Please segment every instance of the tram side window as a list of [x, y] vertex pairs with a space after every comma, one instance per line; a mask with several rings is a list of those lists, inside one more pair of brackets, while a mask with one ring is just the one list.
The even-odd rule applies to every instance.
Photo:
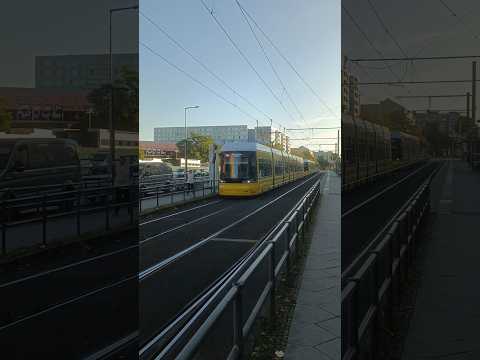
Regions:
[[283, 176], [284, 169], [284, 165], [282, 159], [280, 158], [275, 160], [275, 176]]
[[271, 159], [261, 158], [258, 159], [259, 173], [259, 178], [270, 177], [272, 176], [272, 163]]

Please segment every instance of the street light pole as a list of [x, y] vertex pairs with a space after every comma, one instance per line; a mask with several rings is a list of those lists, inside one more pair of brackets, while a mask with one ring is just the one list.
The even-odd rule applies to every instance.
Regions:
[[112, 182], [114, 181], [115, 173], [115, 130], [113, 118], [113, 81], [112, 48], [112, 14], [115, 12], [138, 9], [138, 5], [127, 7], [113, 8], [109, 9], [109, 47], [108, 54], [109, 52], [108, 73], [109, 83], [110, 87], [109, 106], [109, 123], [110, 141], [111, 164]]
[[187, 180], [187, 173], [188, 169], [187, 160], [188, 160], [187, 155], [188, 139], [187, 126], [187, 110], [190, 109], [195, 109], [200, 107], [197, 105], [195, 106], [186, 107], [184, 108], [184, 112], [185, 132], [185, 154], [184, 158], [185, 164], [185, 180]]

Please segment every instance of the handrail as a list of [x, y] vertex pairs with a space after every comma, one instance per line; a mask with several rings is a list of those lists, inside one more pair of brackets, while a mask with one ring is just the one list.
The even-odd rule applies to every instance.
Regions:
[[374, 241], [358, 266], [352, 267], [342, 275], [342, 360], [366, 357], [380, 357], [388, 350], [389, 342], [389, 336], [385, 329], [391, 328], [394, 321], [393, 317], [394, 305], [399, 303], [400, 295], [406, 280], [409, 268], [412, 264], [414, 259], [417, 240], [416, 236], [420, 225], [424, 220], [430, 206], [430, 184], [435, 174], [441, 167], [437, 167], [428, 177], [402, 207], [400, 212], [394, 215], [388, 229], [382, 233], [382, 237], [378, 241]]
[[[279, 274], [274, 270], [286, 253], [289, 258], [295, 254], [288, 245], [295, 237], [299, 242], [303, 237], [304, 226], [310, 217], [314, 202], [319, 198], [321, 180], [319, 178], [272, 231], [258, 243], [254, 249], [244, 261], [235, 266], [235, 271], [228, 277], [223, 279], [215, 295], [209, 297], [204, 305], [193, 315], [196, 320], [192, 320], [184, 326], [178, 336], [174, 337], [155, 358], [159, 360], [182, 359], [191, 359], [194, 354], [198, 352], [204, 342], [211, 334], [219, 320], [226, 321], [231, 325], [230, 329], [231, 333], [221, 335], [232, 336], [234, 342], [223, 355], [216, 355], [218, 359], [239, 358], [242, 354], [253, 322], [269, 298], [273, 307], [271, 312], [273, 317], [275, 306], [275, 295], [276, 281]], [[268, 279], [262, 284], [262, 288], [255, 291], [251, 288], [255, 284], [250, 280], [258, 274], [263, 274], [262, 278]], [[233, 317], [226, 315], [230, 310], [226, 309], [233, 309]], [[253, 307], [245, 308], [246, 304], [250, 304], [254, 302]], [[275, 254], [278, 249], [283, 250], [282, 254]], [[283, 247], [279, 246], [283, 241]], [[249, 298], [249, 302], [244, 301]]]

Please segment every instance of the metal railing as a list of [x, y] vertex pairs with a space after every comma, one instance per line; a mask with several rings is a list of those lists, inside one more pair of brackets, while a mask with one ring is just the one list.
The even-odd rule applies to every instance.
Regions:
[[314, 206], [320, 195], [320, 179], [318, 179], [281, 222], [226, 274], [217, 282], [200, 298], [175, 320], [158, 336], [140, 350], [140, 359], [144, 360], [153, 358], [165, 360], [176, 359], [239, 359], [243, 356], [256, 320], [261, 313], [269, 313], [271, 320], [275, 322], [276, 305], [275, 301], [278, 278], [284, 271], [289, 272], [298, 254], [297, 248], [302, 240]]
[[[138, 184], [126, 186], [110, 186], [78, 187], [72, 190], [57, 191], [45, 191], [11, 199], [4, 199], [0, 201], [1, 214], [0, 219], [1, 255], [7, 255], [8, 251], [9, 240], [30, 239], [30, 243], [20, 247], [30, 247], [38, 245], [46, 246], [48, 242], [48, 231], [51, 226], [53, 233], [60, 220], [70, 219], [71, 223], [67, 237], [78, 236], [91, 231], [91, 226], [89, 230], [82, 229], [83, 217], [89, 214], [104, 214], [101, 221], [97, 215], [95, 222], [101, 222], [101, 230], [108, 231], [115, 227], [112, 223], [111, 215], [122, 208], [128, 209], [130, 225], [134, 225], [135, 221], [134, 215], [138, 208]], [[33, 234], [38, 234], [41, 229], [38, 241], [32, 240]], [[126, 198], [119, 200], [117, 195], [121, 192], [124, 196], [128, 193]], [[40, 225], [40, 229], [30, 229], [29, 226]], [[9, 234], [16, 231], [10, 238]]]
[[388, 349], [393, 319], [394, 306], [399, 304], [400, 295], [406, 281], [409, 268], [414, 260], [418, 230], [430, 207], [430, 183], [435, 171], [422, 184], [404, 206], [403, 211], [393, 219], [392, 225], [374, 246], [362, 259], [361, 263], [350, 272], [342, 275], [342, 328], [342, 360], [357, 359], [381, 359]]
[[[188, 187], [188, 183], [183, 180], [181, 181], [171, 181], [171, 178], [146, 181], [140, 182], [139, 197], [140, 201], [139, 206], [141, 212], [145, 210], [157, 209], [163, 206], [170, 205], [183, 202], [196, 200], [205, 198], [210, 195], [218, 193], [218, 181], [214, 181], [207, 177], [202, 177], [194, 180], [191, 190]], [[150, 199], [150, 204], [143, 205]]]

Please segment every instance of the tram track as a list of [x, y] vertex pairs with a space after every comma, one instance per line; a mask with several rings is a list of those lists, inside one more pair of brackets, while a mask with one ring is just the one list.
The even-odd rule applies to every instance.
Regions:
[[[147, 269], [145, 273], [141, 273], [140, 298], [140, 320], [142, 332], [140, 339], [141, 344], [146, 343], [160, 331], [178, 314], [233, 265], [275, 226], [306, 191], [318, 180], [318, 176], [313, 176], [292, 187], [282, 190], [283, 193], [268, 201], [262, 197], [253, 210], [248, 206], [241, 214], [236, 206], [232, 206], [228, 212], [222, 213], [219, 222], [229, 225], [219, 228], [212, 226], [210, 234], [189, 247], [184, 249], [181, 253], [155, 265], [153, 269]], [[241, 207], [243, 202], [251, 203], [251, 199], [237, 199], [237, 206]], [[188, 279], [188, 286], [185, 286], [185, 279]], [[154, 294], [164, 294], [161, 298]]]
[[351, 272], [352, 269], [366, 251], [371, 245], [379, 237], [393, 217], [401, 210], [407, 201], [415, 192], [419, 187], [438, 167], [441, 163], [430, 161], [423, 165], [412, 169], [409, 173], [389, 184], [381, 187], [378, 191], [347, 209], [342, 212], [342, 277]]
[[[20, 332], [27, 336], [37, 337], [35, 353], [49, 354], [52, 339], [57, 340], [56, 334], [59, 330], [65, 333], [57, 339], [61, 340], [69, 337], [83, 339], [77, 345], [83, 349], [72, 347], [68, 348], [61, 344], [59, 348], [67, 354], [82, 353], [91, 353], [100, 349], [100, 341], [111, 343], [132, 333], [134, 324], [138, 324], [138, 320], [124, 316], [121, 325], [112, 327], [121, 314], [131, 312], [132, 307], [138, 308], [138, 299], [133, 299], [128, 293], [127, 289], [136, 294], [138, 286], [138, 271], [137, 262], [130, 259], [139, 257], [139, 244], [131, 244], [129, 237], [138, 236], [131, 232], [116, 240], [114, 250], [109, 251], [108, 247], [93, 256], [87, 256], [67, 264], [57, 262], [59, 266], [45, 267], [39, 265], [40, 271], [35, 272], [35, 267], [20, 270], [18, 274], [4, 273], [0, 280], [0, 292], [4, 293], [0, 320], [0, 341], [13, 343]], [[203, 204], [171, 211], [156, 217], [151, 216], [141, 224], [141, 229], [148, 229], [142, 234], [153, 234], [163, 227], [164, 235], [184, 231], [192, 232], [190, 228], [202, 225], [204, 221], [210, 223], [213, 217], [229, 212], [241, 216], [239, 209], [234, 210], [230, 204], [235, 200], [210, 199]], [[274, 190], [256, 199], [245, 199], [245, 212], [252, 211], [256, 204], [262, 203], [297, 184], [296, 182]], [[100, 304], [89, 310], [89, 315], [97, 317], [102, 324], [96, 329], [88, 329], [90, 321], [86, 314], [87, 304]], [[12, 350], [11, 358], [27, 357], [33, 354], [32, 349], [19, 346]], [[57, 327], [44, 331], [40, 324], [55, 323]], [[224, 241], [225, 252], [217, 253], [224, 255], [232, 245]], [[152, 239], [141, 244], [153, 244], [158, 239]], [[47, 288], [56, 290], [47, 292], [41, 290]], [[231, 263], [238, 254], [232, 254]], [[308, 178], [303, 184], [312, 180]], [[242, 247], [237, 244], [236, 249]]]

